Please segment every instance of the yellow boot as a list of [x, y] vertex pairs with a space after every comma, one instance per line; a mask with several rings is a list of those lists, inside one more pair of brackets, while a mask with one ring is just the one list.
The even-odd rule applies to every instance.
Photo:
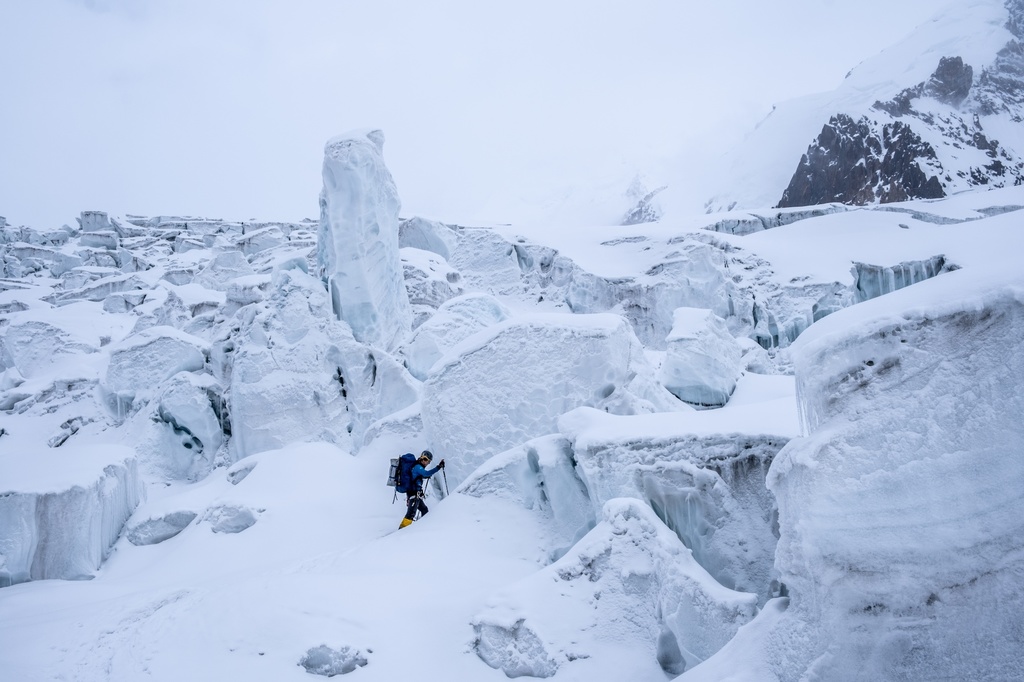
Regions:
[[399, 528], [404, 528], [412, 524], [413, 522], [412, 520], [407, 518], [403, 518]]

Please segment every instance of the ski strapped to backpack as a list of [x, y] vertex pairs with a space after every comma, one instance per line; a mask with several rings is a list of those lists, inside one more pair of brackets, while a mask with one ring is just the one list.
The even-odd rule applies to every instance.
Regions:
[[407, 453], [398, 458], [392, 458], [387, 485], [395, 487], [397, 493], [406, 493], [412, 485], [412, 470], [417, 462], [416, 456], [411, 453]]

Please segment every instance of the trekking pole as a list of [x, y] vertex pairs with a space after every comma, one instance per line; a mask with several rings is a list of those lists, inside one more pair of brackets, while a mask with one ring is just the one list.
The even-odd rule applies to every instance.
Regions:
[[445, 469], [442, 468], [442, 472], [445, 485], [445, 491], [446, 497], [449, 496], [448, 486], [447, 482]]

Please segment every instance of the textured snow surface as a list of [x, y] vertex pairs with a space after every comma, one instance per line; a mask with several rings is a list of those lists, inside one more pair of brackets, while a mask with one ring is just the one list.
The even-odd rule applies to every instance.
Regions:
[[511, 313], [500, 301], [490, 295], [477, 293], [454, 298], [443, 303], [431, 317], [414, 331], [403, 349], [409, 371], [419, 379], [426, 380], [431, 369], [437, 361], [462, 340], [487, 327], [507, 319]]

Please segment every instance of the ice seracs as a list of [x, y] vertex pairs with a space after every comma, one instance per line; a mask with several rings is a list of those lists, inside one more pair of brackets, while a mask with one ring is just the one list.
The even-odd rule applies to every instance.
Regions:
[[438, 452], [451, 453], [452, 474], [460, 479], [491, 456], [533, 438], [555, 432], [558, 417], [578, 406], [596, 406], [623, 413], [679, 409], [674, 398], [652, 381], [653, 372], [631, 327], [622, 317], [609, 314], [577, 315], [553, 313], [514, 317], [481, 330], [458, 344], [434, 365], [423, 387], [423, 423], [427, 442]]
[[493, 296], [481, 293], [474, 293], [447, 300], [422, 324], [415, 329], [402, 349], [409, 372], [421, 380], [426, 380], [431, 367], [449, 350], [464, 339], [485, 328], [509, 318], [511, 314], [508, 308]]
[[21, 377], [28, 378], [48, 370], [53, 366], [80, 354], [92, 354], [99, 350], [94, 341], [79, 331], [55, 325], [48, 321], [28, 319], [13, 322], [6, 327], [0, 337], [0, 369], [15, 368]]
[[[778, 390], [778, 398], [725, 409], [674, 414], [612, 415], [590, 408], [580, 408], [559, 419], [559, 431], [568, 441], [576, 476], [581, 480], [595, 515], [610, 498], [625, 497], [645, 501], [692, 552], [695, 560], [723, 586], [758, 594], [761, 604], [780, 590], [773, 565], [776, 542], [775, 502], [764, 482], [776, 453], [798, 433], [791, 378], [780, 377], [773, 387], [758, 387], [759, 394]], [[561, 487], [547, 491], [548, 498], [557, 495]]]
[[384, 134], [378, 130], [356, 132], [334, 138], [326, 144], [323, 167], [323, 189], [320, 196], [321, 219], [317, 247], [317, 260], [330, 294], [334, 314], [349, 324], [357, 340], [387, 349], [394, 348], [411, 326], [411, 313], [407, 293], [403, 285], [403, 271], [399, 257], [399, 198], [393, 179], [383, 160]]
[[511, 676], [551, 677], [564, 668], [586, 677], [598, 672], [613, 676], [648, 675], [658, 668], [675, 675], [707, 658], [729, 640], [757, 611], [755, 596], [723, 588], [692, 559], [689, 551], [644, 502], [623, 497], [605, 503], [599, 524], [559, 560], [494, 597], [473, 623], [476, 634], [474, 649], [485, 662]]
[[672, 330], [666, 339], [667, 347], [666, 356], [659, 373], [659, 380], [669, 391], [688, 404], [703, 407], [720, 407], [726, 404], [734, 389], [741, 372], [742, 350], [729, 331], [724, 321], [711, 311], [691, 308], [677, 308], [674, 312]]
[[125, 442], [133, 445], [147, 474], [165, 480], [199, 480], [205, 477], [217, 463], [226, 439], [227, 407], [223, 400], [224, 389], [210, 373], [179, 372], [161, 384], [151, 395], [151, 400], [134, 415], [127, 426]]
[[[1019, 676], [1022, 639], [1019, 616], [1022, 605], [1020, 539], [1024, 526], [1024, 495], [1014, 482], [1024, 480], [1024, 463], [1019, 456], [1024, 430], [1018, 415], [1024, 404], [1017, 384], [1022, 372], [1024, 316], [1019, 269], [1014, 259], [991, 254], [962, 269], [836, 313], [809, 330], [794, 346], [799, 405], [808, 436], [792, 440], [777, 456], [767, 481], [778, 502], [780, 532], [775, 565], [789, 593], [789, 609], [770, 618], [774, 626], [750, 632], [748, 642], [754, 657], [767, 661], [774, 679], [797, 679], [811, 671], [829, 680], [890, 679], [1013, 679]], [[737, 672], [721, 658], [708, 668], [720, 676]], [[1010, 231], [1010, 221], [996, 222]]]
[[204, 368], [209, 351], [208, 344], [203, 340], [171, 327], [159, 326], [149, 328], [109, 348], [109, 360], [101, 384], [112, 410], [117, 414], [123, 416], [125, 410], [131, 409], [137, 393], [148, 392], [179, 372], [199, 371]]
[[129, 448], [108, 444], [78, 447], [70, 446], [59, 449], [44, 449], [32, 453], [39, 466], [31, 471], [10, 458], [0, 458], [0, 587], [32, 580], [56, 579], [89, 580], [108, 555], [125, 522], [145, 496], [134, 454]]
[[571, 441], [560, 433], [537, 438], [495, 456], [476, 469], [457, 489], [458, 493], [475, 497], [509, 499], [543, 517], [548, 532], [545, 538], [539, 538], [553, 561], [559, 559], [596, 524], [600, 506], [594, 504], [577, 470], [576, 461]]
[[[325, 165], [325, 211], [347, 231], [326, 234], [325, 249], [375, 284], [348, 303], [407, 293], [413, 310], [336, 315], [347, 288], [318, 262], [313, 223], [243, 223], [180, 217], [108, 217], [109, 230], [2, 230], [0, 294], [0, 569], [9, 583], [43, 577], [98, 578], [90, 582], [23, 585], [0, 592], [0, 669], [19, 679], [240, 677], [275, 680], [305, 669], [330, 675], [372, 662], [356, 675], [391, 681], [409, 669], [396, 633], [408, 626], [410, 598], [429, 633], [437, 680], [519, 675], [654, 682], [682, 673], [695, 679], [936, 679], [1013, 679], [1020, 649], [1021, 426], [1022, 320], [1019, 225], [1024, 188], [874, 209], [806, 209], [563, 230], [534, 226], [532, 238], [507, 225], [461, 227], [413, 217], [398, 225], [396, 243], [377, 247], [374, 232], [398, 214], [374, 134], [344, 138]], [[448, 461], [446, 475], [431, 479], [431, 515], [397, 534], [401, 509], [383, 483], [388, 458], [426, 448]], [[147, 483], [150, 496], [131, 517], [133, 480]], [[334, 171], [357, 157], [367, 162], [340, 181]], [[111, 561], [96, 569], [117, 533]], [[806, 431], [800, 437], [796, 382]], [[797, 378], [770, 373], [796, 366]]]
[[406, 287], [414, 314], [413, 327], [417, 326], [430, 316], [439, 305], [463, 292], [460, 273], [454, 269], [441, 257], [434, 253], [410, 247], [400, 249]]
[[277, 448], [293, 441], [321, 440], [357, 450], [370, 423], [417, 402], [418, 395], [412, 378], [394, 357], [356, 341], [349, 326], [333, 317], [328, 294], [316, 279], [299, 269], [277, 270], [266, 304], [246, 315], [239, 331], [215, 346], [215, 358], [230, 375], [231, 447], [233, 460], [265, 450]]

